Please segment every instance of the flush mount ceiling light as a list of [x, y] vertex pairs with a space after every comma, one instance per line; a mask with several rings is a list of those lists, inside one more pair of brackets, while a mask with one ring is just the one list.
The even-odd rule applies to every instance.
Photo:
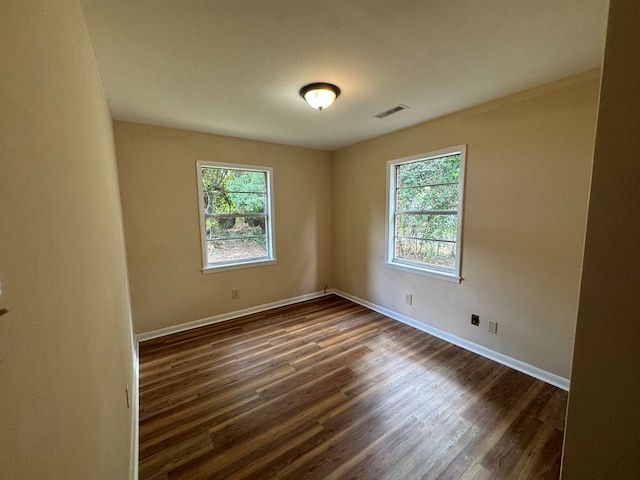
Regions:
[[335, 85], [328, 83], [312, 83], [301, 88], [299, 92], [300, 95], [311, 107], [320, 111], [330, 106], [341, 93], [340, 89]]

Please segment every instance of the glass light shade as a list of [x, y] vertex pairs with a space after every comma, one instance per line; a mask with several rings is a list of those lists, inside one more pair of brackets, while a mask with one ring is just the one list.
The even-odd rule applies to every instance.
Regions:
[[336, 96], [334, 92], [329, 90], [323, 89], [319, 89], [315, 90], [312, 90], [306, 93], [304, 97], [308, 104], [319, 111], [330, 106], [335, 100]]
[[326, 83], [316, 83], [305, 86], [301, 89], [299, 93], [311, 107], [320, 111], [332, 105], [335, 100], [340, 93], [340, 89], [334, 85]]

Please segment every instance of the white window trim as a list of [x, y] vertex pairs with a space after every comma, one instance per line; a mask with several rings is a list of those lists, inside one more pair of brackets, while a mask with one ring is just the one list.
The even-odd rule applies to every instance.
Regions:
[[[463, 215], [465, 175], [466, 145], [460, 145], [439, 150], [388, 161], [387, 166], [386, 245], [386, 253], [385, 266], [391, 268], [410, 273], [457, 283], [461, 282], [461, 270]], [[408, 261], [399, 261], [394, 259], [395, 209], [395, 196], [396, 182], [395, 169], [397, 165], [449, 155], [455, 153], [460, 153], [460, 170], [458, 186], [458, 209], [457, 213], [458, 225], [456, 239], [456, 259], [454, 272], [440, 271], [436, 267]]]
[[[275, 256], [275, 222], [273, 210], [273, 168], [262, 166], [226, 163], [198, 160], [196, 169], [197, 177], [197, 193], [199, 208], [199, 216], [201, 247], [202, 272], [205, 274], [210, 273], [256, 266], [272, 265], [278, 262]], [[267, 198], [266, 213], [268, 221], [264, 223], [267, 230], [268, 243], [269, 247], [267, 257], [242, 259], [233, 261], [221, 262], [212, 266], [208, 264], [205, 218], [202, 175], [200, 170], [204, 166], [226, 169], [233, 169], [249, 171], [267, 172], [267, 178], [266, 186], [267, 190]]]

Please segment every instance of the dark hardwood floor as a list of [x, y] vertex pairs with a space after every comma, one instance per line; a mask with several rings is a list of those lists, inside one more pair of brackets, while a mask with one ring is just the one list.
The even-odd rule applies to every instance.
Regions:
[[146, 342], [140, 343], [140, 479], [368, 479], [558, 479], [566, 401], [566, 392], [460, 348], [336, 296], [329, 296]]

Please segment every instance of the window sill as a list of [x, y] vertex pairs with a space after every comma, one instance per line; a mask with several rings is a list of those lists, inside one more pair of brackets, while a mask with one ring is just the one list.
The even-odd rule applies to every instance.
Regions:
[[205, 274], [213, 273], [222, 271], [238, 269], [250, 267], [256, 267], [261, 266], [272, 265], [277, 263], [276, 258], [272, 259], [268, 259], [250, 260], [246, 261], [227, 264], [222, 264], [213, 266], [209, 266], [202, 268], [202, 273]]
[[454, 273], [450, 273], [434, 270], [428, 270], [424, 268], [416, 267], [406, 264], [391, 262], [385, 262], [385, 267], [391, 268], [410, 273], [455, 283], [461, 283], [461, 277]]

